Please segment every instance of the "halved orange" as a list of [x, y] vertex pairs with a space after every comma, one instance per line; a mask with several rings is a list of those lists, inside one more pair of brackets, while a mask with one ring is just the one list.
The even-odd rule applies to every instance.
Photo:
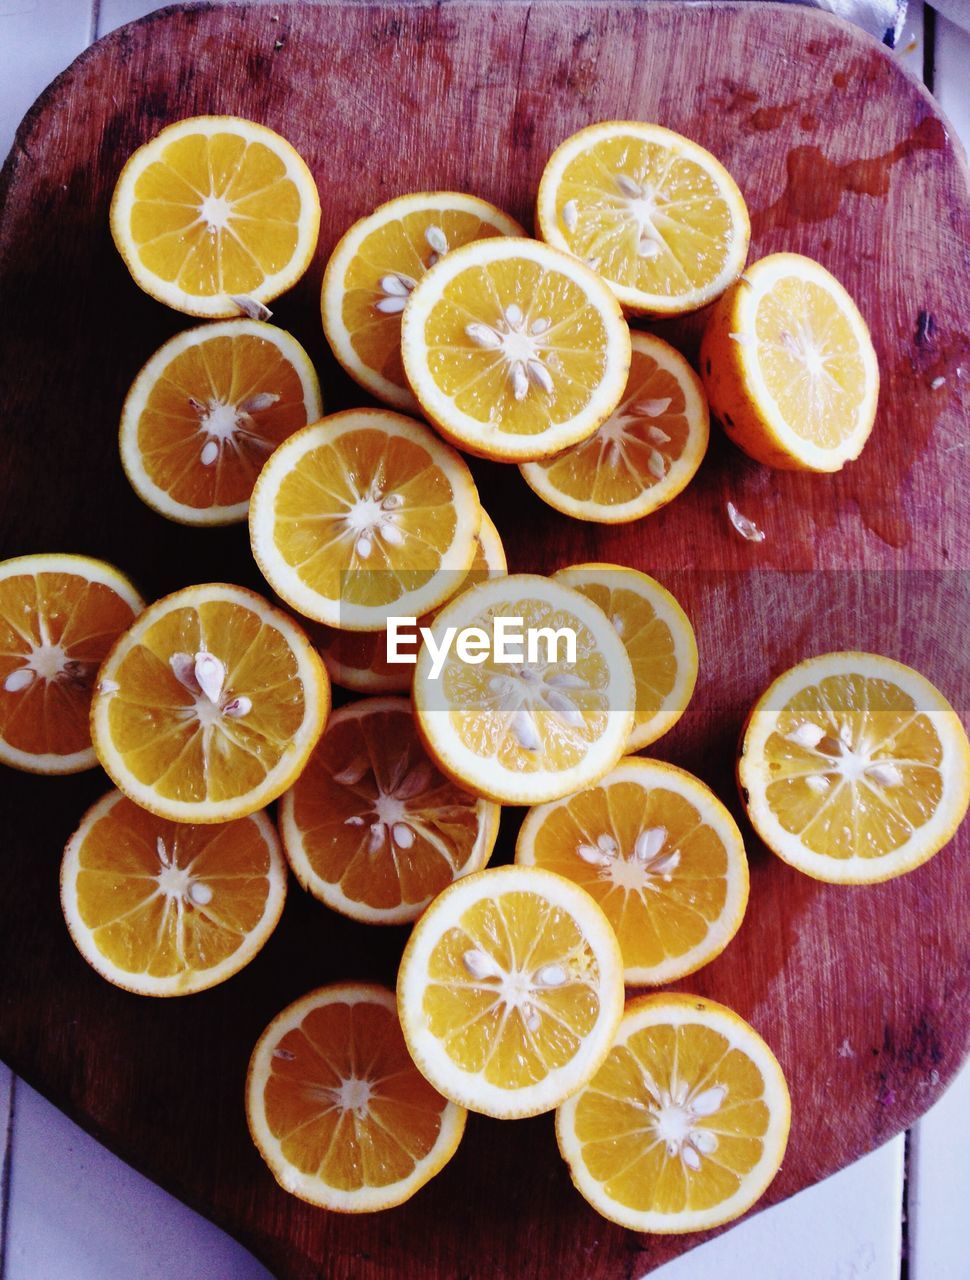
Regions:
[[136, 283], [154, 298], [189, 315], [226, 318], [250, 313], [294, 285], [308, 268], [316, 246], [320, 219], [319, 194], [309, 169], [288, 141], [262, 124], [229, 116], [202, 116], [184, 119], [165, 128], [131, 155], [117, 182], [111, 204], [110, 223], [113, 239]]
[[98, 762], [91, 740], [89, 713], [96, 672], [107, 651], [144, 607], [144, 601], [130, 581], [112, 565], [82, 555], [42, 554], [19, 557], [0, 563], [0, 763], [39, 774], [68, 774], [94, 767]]
[[91, 711], [92, 736], [99, 760], [119, 789], [144, 808], [174, 821], [204, 823], [225, 822], [257, 811], [286, 790], [299, 774], [324, 728], [330, 705], [328, 674], [308, 639], [292, 619], [251, 591], [225, 583], [188, 587], [156, 602], [118, 639], [100, 669]]
[[552, 457], [520, 464], [520, 472], [532, 490], [552, 507], [577, 519], [609, 524], [629, 522], [653, 513], [677, 496], [696, 474], [708, 447], [709, 416], [706, 398], [699, 379], [682, 355], [655, 335], [633, 332], [632, 361], [622, 401], [591, 437]]
[[[316, 645], [334, 683], [356, 692], [367, 693], [409, 692], [414, 671], [414, 663], [392, 663], [387, 660], [387, 632], [354, 632], [328, 627], [322, 624], [310, 624], [308, 632]], [[507, 573], [507, 563], [499, 532], [483, 508], [481, 525], [476, 538], [475, 555], [470, 570], [462, 579], [454, 595], [488, 578], [499, 577]], [[431, 626], [434, 617], [433, 612], [416, 620], [416, 629]]]
[[120, 446], [122, 465], [134, 489], [147, 504], [170, 519], [191, 525], [216, 525], [245, 520], [254, 483], [268, 455], [294, 431], [321, 417], [322, 407], [318, 378], [303, 347], [285, 331], [261, 322], [243, 319], [213, 323], [185, 331], [166, 342], [141, 370], [127, 396], [121, 417]]
[[354, 224], [342, 237], [329, 260], [324, 277], [321, 304], [324, 332], [337, 358], [350, 375], [371, 394], [395, 408], [412, 414], [419, 408], [403, 371], [401, 356], [401, 316], [411, 291], [427, 270], [449, 252], [472, 241], [497, 236], [525, 236], [522, 226], [489, 202], [471, 195], [447, 191], [414, 193], [394, 198]]
[[141, 995], [174, 996], [200, 991], [226, 980], [251, 961], [274, 930], [284, 906], [287, 871], [274, 825], [262, 811], [219, 826], [175, 823], [153, 815], [114, 790], [93, 805], [66, 846], [61, 869], [61, 903], [70, 933], [81, 954], [107, 981]]
[[691, 140], [656, 124], [633, 121], [606, 121], [590, 125], [564, 140], [552, 155], [543, 172], [537, 198], [537, 221], [544, 240], [578, 256], [603, 276], [625, 308], [635, 314], [672, 315], [699, 309], [720, 295], [743, 271], [751, 228], [745, 202], [733, 178], [712, 154]]
[[761, 1036], [733, 1011], [710, 1000], [679, 993], [659, 993], [629, 1001], [607, 1059], [586, 1086], [560, 1106], [556, 1118], [557, 1139], [575, 1186], [599, 1214], [633, 1231], [670, 1234], [704, 1230], [738, 1218], [762, 1195], [779, 1169], [786, 1149], [790, 1122], [790, 1095], [780, 1064]]
[[249, 511], [252, 552], [275, 593], [306, 617], [349, 630], [382, 631], [390, 615], [417, 616], [437, 606], [450, 596], [472, 565], [482, 515], [476, 487], [464, 459], [424, 424], [387, 410], [355, 409], [332, 415], [288, 438], [271, 457], [257, 481]]
[[307, 1202], [337, 1212], [369, 1212], [402, 1204], [442, 1169], [457, 1149], [465, 1127], [466, 1111], [435, 1092], [414, 1065], [403, 1040], [392, 991], [366, 983], [341, 983], [315, 990], [284, 1009], [263, 1032], [251, 1056], [246, 1086], [246, 1115], [253, 1140], [281, 1188]]
[[623, 957], [626, 983], [656, 985], [673, 981], [699, 969], [721, 953], [741, 925], [748, 897], [748, 871], [742, 836], [728, 811], [706, 785], [685, 771], [659, 761], [627, 758], [591, 788], [530, 810], [519, 831], [515, 854], [518, 865], [543, 867], [577, 882], [600, 904], [616, 932]]
[[417, 734], [409, 701], [400, 697], [360, 699], [337, 710], [299, 779], [280, 801], [280, 826], [287, 858], [302, 886], [337, 912], [370, 923], [400, 923], [415, 920], [438, 892], [459, 877], [482, 868], [489, 859], [498, 833], [500, 806], [470, 794], [442, 775], [424, 749]]

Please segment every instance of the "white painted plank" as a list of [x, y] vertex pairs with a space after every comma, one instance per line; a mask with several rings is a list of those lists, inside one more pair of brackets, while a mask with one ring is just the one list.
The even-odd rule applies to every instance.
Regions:
[[908, 1202], [909, 1216], [909, 1280], [965, 1280], [970, 1270], [965, 1233], [970, 1177], [970, 1066], [969, 1062], [942, 1098], [914, 1128], [911, 1135]]
[[650, 1280], [749, 1280], [753, 1277], [792, 1280], [900, 1280], [904, 1139], [900, 1136], [832, 1177], [735, 1227], [731, 1232], [693, 1250], [650, 1274]]
[[174, 1280], [212, 1280], [216, 1277], [231, 1277], [235, 1280], [272, 1280], [269, 1273], [236, 1242], [109, 1153], [22, 1081], [17, 1082], [13, 1132], [13, 1151], [4, 1280]]
[[3, 1276], [3, 1261], [5, 1253], [7, 1190], [8, 1164], [8, 1153], [11, 1124], [11, 1112], [13, 1101], [14, 1077], [11, 1071], [4, 1064], [0, 1063], [0, 1276]]
[[923, 74], [925, 47], [924, 0], [909, 0], [902, 31], [896, 45], [895, 56], [904, 67], [919, 80], [923, 80]]
[[92, 0], [0, 0], [0, 159], [5, 158], [10, 149], [17, 124], [40, 93], [88, 44], [92, 27]]
[[98, 10], [97, 28], [96, 35], [99, 37], [118, 27], [150, 13], [163, 6], [156, 0], [101, 0]]
[[970, 151], [970, 35], [968, 31], [938, 14], [936, 24], [936, 31], [934, 92], [965, 148]]

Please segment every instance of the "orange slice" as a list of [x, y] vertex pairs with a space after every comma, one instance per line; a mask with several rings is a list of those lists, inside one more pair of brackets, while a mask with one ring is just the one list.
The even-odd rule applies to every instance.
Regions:
[[632, 666], [636, 688], [635, 723], [625, 750], [632, 752], [652, 744], [676, 724], [683, 715], [693, 694], [698, 670], [697, 646], [691, 622], [672, 594], [650, 576], [624, 566], [605, 564], [583, 564], [561, 569], [554, 575], [557, 580], [585, 595], [606, 614], [623, 643]]
[[616, 300], [596, 274], [570, 256], [534, 240], [494, 238], [467, 245], [450, 253], [417, 284], [405, 308], [402, 325], [402, 352], [405, 371], [424, 414], [457, 446], [472, 453], [502, 461], [526, 461], [550, 455], [589, 436], [613, 412], [622, 395], [630, 365], [630, 336]]
[[695, 996], [667, 993], [641, 997], [629, 1002], [608, 1057], [589, 1083], [560, 1107], [556, 1119], [557, 1139], [576, 1188], [601, 1215], [633, 1231], [670, 1234], [704, 1230], [738, 1218], [763, 1194], [779, 1169], [786, 1149], [790, 1122], [790, 1095], [780, 1064], [761, 1036], [728, 1007]]
[[583, 887], [601, 906], [618, 936], [627, 984], [661, 985], [695, 971], [716, 957], [732, 939], [741, 924], [747, 902], [749, 879], [742, 837], [729, 812], [703, 783], [684, 771], [656, 760], [626, 759], [593, 787], [529, 811], [520, 829], [516, 847], [516, 864], [541, 867], [568, 877]]
[[227, 524], [245, 519], [256, 478], [269, 454], [294, 431], [319, 418], [323, 411], [318, 380], [306, 353], [294, 337], [273, 326], [248, 319], [207, 324], [178, 334], [162, 346], [139, 373], [124, 403], [120, 432], [121, 461], [130, 482], [143, 501], [169, 519], [192, 525]]
[[294, 285], [307, 270], [316, 247], [320, 218], [319, 197], [311, 172], [292, 146], [277, 133], [253, 121], [226, 116], [204, 116], [185, 119], [166, 127], [131, 156], [118, 179], [111, 204], [110, 223], [113, 239], [136, 283], [159, 302], [191, 315], [226, 318], [260, 312], [260, 307]]
[[582, 890], [565, 878], [536, 868], [500, 867], [461, 879], [440, 894], [417, 922], [403, 954], [398, 979], [398, 1006], [405, 1038], [415, 1063], [438, 1090], [469, 1109], [500, 1118], [516, 1118], [550, 1110], [592, 1076], [609, 1050], [623, 1007], [622, 965], [616, 939], [600, 907]]
[[83, 556], [60, 554], [23, 556], [0, 563], [0, 762], [18, 769], [45, 774], [68, 774], [94, 767], [98, 760], [91, 742], [89, 712], [97, 668], [113, 643], [144, 607], [144, 601], [126, 577], [109, 564]]
[[386, 410], [358, 409], [336, 414], [293, 435], [269, 459], [255, 487], [250, 512], [250, 533], [254, 556], [268, 582], [281, 598], [306, 617], [349, 630], [381, 631], [391, 615], [418, 616], [445, 601], [472, 566], [482, 514], [474, 482], [464, 459], [423, 424]]
[[625, 390], [618, 407], [590, 438], [552, 457], [520, 464], [520, 473], [535, 493], [552, 507], [577, 519], [603, 523], [624, 523], [647, 516], [675, 498], [696, 474], [708, 447], [709, 419], [706, 397], [698, 377], [679, 353], [656, 336], [635, 332], [631, 334], [633, 356]]
[[[352, 632], [319, 625], [309, 627], [309, 632], [317, 647], [333, 681], [344, 688], [363, 693], [409, 692], [415, 665], [387, 662], [387, 632]], [[503, 576], [507, 571], [507, 563], [499, 532], [483, 508], [481, 526], [477, 535], [475, 553], [471, 568], [454, 594], [489, 578]], [[416, 628], [431, 626], [434, 615], [430, 614], [417, 619]]]
[[496, 236], [525, 236], [521, 226], [489, 202], [473, 196], [452, 192], [431, 192], [397, 196], [354, 224], [338, 242], [325, 271], [321, 302], [324, 331], [336, 357], [351, 376], [370, 393], [395, 408], [412, 414], [419, 409], [404, 373], [401, 357], [401, 316], [411, 291], [430, 267], [451, 250], [473, 241]]
[[757, 461], [783, 469], [835, 472], [860, 455], [874, 425], [880, 382], [877, 359], [865, 321], [843, 285], [817, 262], [797, 254], [777, 253], [750, 265], [738, 285], [724, 296], [712, 312], [701, 344], [701, 370], [711, 407], [732, 440]]
[[840, 652], [809, 659], [779, 676], [753, 707], [744, 733], [738, 766], [739, 785], [750, 820], [765, 843], [785, 861], [817, 879], [835, 883], [868, 884], [896, 877], [926, 862], [949, 841], [965, 817], [970, 799], [970, 744], [959, 717], [940, 692], [918, 672], [886, 657], [858, 652]]
[[174, 823], [151, 814], [114, 790], [91, 807], [65, 849], [61, 871], [61, 903], [71, 936], [86, 961], [111, 983], [142, 995], [175, 996], [200, 991], [225, 981], [252, 960], [274, 930], [283, 908], [286, 889], [286, 869], [275, 828], [263, 812], [216, 827]]
[[400, 923], [415, 920], [434, 896], [454, 879], [482, 868], [489, 859], [498, 833], [500, 807], [469, 794], [444, 777], [427, 756], [415, 729], [410, 703], [405, 698], [366, 698], [337, 709], [301, 776], [280, 801], [280, 825], [287, 857], [301, 885], [330, 907], [352, 918], [373, 923]]
[[710, 152], [679, 134], [655, 124], [627, 121], [608, 121], [591, 125], [566, 139], [551, 156], [541, 178], [537, 200], [537, 221], [544, 240], [583, 259], [605, 279], [625, 308], [635, 314], [674, 315], [699, 309], [720, 295], [743, 271], [751, 229], [744, 199], [730, 174]]
[[456, 1151], [464, 1130], [466, 1112], [434, 1091], [411, 1061], [400, 1028], [392, 992], [364, 983], [345, 983], [317, 989], [284, 1009], [265, 1030], [252, 1053], [246, 1085], [246, 1114], [253, 1140], [282, 1189], [311, 1204], [339, 1212], [369, 1212], [402, 1204], [442, 1169]]
[[207, 584], [183, 589], [156, 602], [117, 641], [101, 667], [91, 710], [92, 737], [100, 762], [118, 787], [139, 805], [172, 821], [207, 823], [225, 822], [259, 810], [286, 790], [299, 775], [324, 727], [330, 707], [329, 678], [309, 640], [291, 619], [251, 591], [227, 584]]

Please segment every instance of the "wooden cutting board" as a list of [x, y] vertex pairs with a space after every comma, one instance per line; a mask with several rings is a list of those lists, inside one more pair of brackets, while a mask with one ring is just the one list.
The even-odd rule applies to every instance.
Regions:
[[[568, 521], [539, 503], [512, 468], [474, 464], [484, 501], [500, 526], [514, 568], [548, 570], [582, 559], [616, 560], [654, 572], [682, 598], [698, 629], [702, 674], [688, 715], [654, 750], [706, 778], [737, 812], [730, 772], [743, 714], [771, 677], [800, 657], [840, 647], [871, 648], [919, 666], [966, 711], [970, 543], [966, 475], [970, 215], [965, 164], [929, 96], [869, 37], [817, 11], [764, 5], [541, 3], [530, 4], [243, 6], [171, 9], [114, 33], [79, 58], [28, 114], [3, 174], [0, 255], [5, 341], [0, 360], [0, 554], [77, 549], [119, 562], [153, 597], [190, 582], [224, 578], [259, 587], [243, 530], [184, 530], [150, 513], [130, 492], [117, 459], [117, 418], [127, 384], [156, 345], [188, 322], [138, 293], [113, 249], [106, 224], [110, 191], [125, 157], [167, 122], [195, 113], [245, 114], [285, 133], [307, 159], [320, 185], [324, 211], [319, 251], [309, 275], [275, 311], [317, 359], [331, 409], [362, 402], [324, 348], [317, 302], [323, 264], [341, 230], [380, 201], [410, 189], [454, 188], [484, 195], [527, 223], [540, 170], [556, 142], [587, 122], [618, 116], [660, 121], [708, 145], [734, 172], [753, 212], [753, 255], [787, 247], [820, 258], [845, 281], [870, 321], [884, 376], [879, 422], [863, 458], [836, 478], [782, 475], [753, 465], [717, 437], [698, 478], [675, 504], [641, 523], [611, 530]], [[241, 1101], [246, 1060], [260, 1029], [286, 1003], [319, 983], [348, 976], [392, 982], [404, 934], [347, 923], [294, 889], [277, 934], [250, 968], [218, 990], [181, 1000], [149, 1001], [112, 989], [87, 968], [70, 943], [56, 904], [59, 852], [85, 806], [106, 788], [102, 774], [50, 781], [5, 772], [0, 780], [1, 1056], [120, 1155], [237, 1235], [286, 1280], [385, 1280], [391, 1276], [595, 1280], [640, 1276], [699, 1240], [640, 1237], [605, 1223], [574, 1193], [556, 1152], [551, 1116], [508, 1125], [473, 1117], [456, 1160], [408, 1205], [376, 1217], [341, 1217], [310, 1209], [279, 1191], [248, 1142]], [[722, 957], [683, 985], [736, 1007], [774, 1045], [793, 1087], [791, 1148], [766, 1205], [826, 1176], [912, 1123], [938, 1096], [964, 1057], [970, 1025], [970, 888], [967, 831], [933, 862], [892, 885], [856, 890], [819, 885], [774, 860], [745, 827], [752, 869], [751, 906], [739, 936]], [[767, 532], [760, 546], [739, 539], [724, 514], [728, 498]], [[663, 329], [694, 353], [698, 319]], [[509, 857], [518, 815], [506, 810], [498, 858]]]

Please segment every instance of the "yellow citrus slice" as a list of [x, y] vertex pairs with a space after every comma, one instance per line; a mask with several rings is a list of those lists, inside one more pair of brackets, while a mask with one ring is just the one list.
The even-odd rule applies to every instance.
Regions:
[[743, 840], [731, 815], [709, 788], [691, 774], [659, 761], [632, 758], [624, 760], [594, 786], [567, 798], [530, 809], [519, 831], [515, 858], [518, 865], [543, 867], [577, 882], [600, 904], [618, 936], [627, 984], [661, 985], [692, 973], [719, 955], [737, 932], [747, 904], [749, 880]]
[[790, 1122], [790, 1098], [783, 1072], [771, 1049], [751, 1026], [725, 1006], [691, 995], [659, 993], [630, 1000], [607, 1058], [589, 1084], [559, 1108], [556, 1118], [557, 1140], [576, 1188], [602, 1216], [634, 1231], [668, 1234], [705, 1230], [737, 1218], [756, 1202], [776, 1175], [785, 1153]]
[[809, 659], [781, 675], [754, 705], [743, 736], [738, 767], [739, 784], [749, 818], [764, 842], [785, 861], [819, 880], [849, 884], [875, 883], [898, 876], [926, 862], [948, 842], [965, 816], [970, 800], [970, 746], [961, 720], [942, 694], [921, 674], [891, 659], [868, 653], [840, 652]]
[[552, 507], [574, 518], [601, 523], [624, 523], [647, 516], [675, 498], [695, 475], [708, 448], [709, 418], [706, 397], [698, 377], [677, 350], [653, 335], [633, 332], [632, 337], [632, 362], [624, 394], [617, 408], [591, 437], [552, 457], [520, 464], [521, 474], [535, 493]]
[[630, 365], [630, 333], [614, 297], [594, 273], [569, 256], [534, 240], [494, 238], [457, 248], [433, 267], [412, 292], [402, 316], [402, 352], [405, 371], [422, 410], [451, 441], [471, 453], [504, 461], [524, 461], [550, 455], [591, 435], [615, 408], [622, 395]]
[[113, 239], [136, 283], [155, 299], [192, 316], [229, 318], [256, 309], [293, 286], [307, 270], [316, 246], [320, 219], [319, 197], [312, 175], [293, 147], [277, 133], [252, 121], [226, 116], [206, 116], [184, 119], [165, 128], [130, 157], [117, 182], [111, 204], [110, 223]]
[[627, 752], [643, 749], [665, 734], [683, 715], [695, 689], [698, 667], [697, 646], [691, 622], [672, 594], [650, 576], [628, 567], [608, 564], [582, 564], [558, 570], [554, 577], [593, 601], [611, 621], [626, 650], [632, 666], [636, 689], [635, 722], [626, 747]]
[[285, 1008], [264, 1031], [251, 1056], [246, 1086], [246, 1113], [252, 1139], [281, 1188], [307, 1202], [334, 1211], [352, 1213], [385, 1209], [403, 1203], [438, 1173], [455, 1153], [464, 1131], [466, 1112], [434, 1091], [411, 1061], [400, 1029], [392, 991], [365, 983], [341, 983], [317, 989]]
[[108, 649], [145, 606], [131, 582], [113, 566], [84, 556], [64, 554], [41, 554], [19, 557], [0, 563], [0, 764], [40, 774], [68, 774], [94, 767], [98, 762], [91, 740], [89, 712], [96, 672]]
[[254, 483], [268, 455], [286, 438], [322, 415], [319, 383], [306, 352], [294, 338], [275, 326], [245, 319], [212, 323], [182, 332], [163, 345], [141, 370], [126, 398], [120, 428], [121, 461], [130, 482], [143, 501], [167, 518], [190, 525], [219, 525], [245, 520]]
[[398, 1008], [407, 1045], [418, 1067], [439, 1091], [468, 1109], [499, 1118], [517, 1118], [550, 1110], [588, 1081], [606, 1056], [623, 1009], [622, 963], [616, 939], [603, 913], [589, 895], [568, 880], [544, 870], [513, 866], [487, 870], [457, 881], [438, 896], [416, 923], [403, 955], [398, 978]]
[[701, 371], [711, 408], [732, 440], [755, 460], [782, 469], [833, 472], [859, 456], [874, 425], [879, 389], [879, 367], [866, 323], [845, 288], [821, 264], [800, 255], [778, 252], [749, 266], [740, 282], [720, 300], [709, 319], [701, 345]]
[[[633, 674], [623, 643], [603, 611], [585, 596], [558, 581], [520, 573], [482, 583], [461, 594], [438, 613], [431, 629], [437, 660], [428, 641], [418, 653], [413, 690], [417, 725], [427, 746], [442, 770], [471, 791], [506, 804], [532, 804], [551, 800], [591, 784], [613, 767], [624, 751], [632, 728], [635, 693]], [[453, 644], [444, 652], [447, 634], [453, 627]]]
[[301, 776], [280, 802], [280, 826], [287, 858], [302, 886], [336, 911], [364, 922], [397, 924], [415, 920], [438, 892], [458, 877], [481, 869], [489, 859], [498, 833], [500, 806], [472, 795], [445, 778], [428, 757], [417, 734], [409, 700], [396, 697], [358, 699], [336, 711]]
[[[387, 632], [351, 632], [317, 624], [310, 626], [309, 631], [334, 683], [351, 690], [363, 693], [408, 692], [411, 688], [414, 664], [390, 663], [387, 659]], [[472, 566], [454, 594], [489, 578], [503, 576], [507, 571], [507, 563], [499, 532], [483, 508]], [[417, 619], [416, 627], [431, 626], [433, 614]]]
[[287, 789], [298, 776], [324, 728], [331, 702], [327, 672], [306, 636], [292, 620], [250, 590], [224, 584], [204, 584], [176, 592], [152, 604], [116, 642], [101, 667], [91, 711], [92, 738], [100, 762], [117, 786], [141, 807], [175, 822], [224, 823], [260, 809]]
[[524, 237], [524, 229], [495, 206], [477, 197], [448, 191], [411, 194], [394, 198], [354, 224], [337, 243], [324, 275], [321, 303], [324, 332], [337, 358], [352, 378], [377, 398], [404, 412], [418, 412], [418, 405], [406, 379], [401, 361], [401, 314], [414, 285], [444, 254], [472, 241], [498, 236]]
[[451, 594], [473, 562], [481, 514], [476, 487], [464, 459], [423, 424], [386, 410], [358, 409], [335, 414], [292, 435], [270, 458], [256, 483], [250, 509], [250, 529], [253, 552], [263, 574], [280, 597], [306, 617], [348, 630], [379, 631], [386, 627], [388, 616], [417, 616], [437, 606]]
[[287, 872], [274, 825], [262, 811], [220, 826], [174, 823], [151, 814], [114, 790], [91, 807], [65, 849], [61, 871], [61, 902], [69, 931], [82, 956], [107, 980], [138, 995], [179, 996], [203, 990], [226, 980], [250, 962], [273, 932], [284, 906]]
[[736, 279], [744, 267], [751, 229], [744, 199], [733, 178], [712, 154], [683, 136], [653, 123], [609, 121], [591, 125], [566, 139], [551, 156], [541, 178], [537, 200], [537, 220], [543, 240], [586, 261], [608, 283], [625, 309], [635, 314], [674, 315], [697, 310], [715, 299]]

